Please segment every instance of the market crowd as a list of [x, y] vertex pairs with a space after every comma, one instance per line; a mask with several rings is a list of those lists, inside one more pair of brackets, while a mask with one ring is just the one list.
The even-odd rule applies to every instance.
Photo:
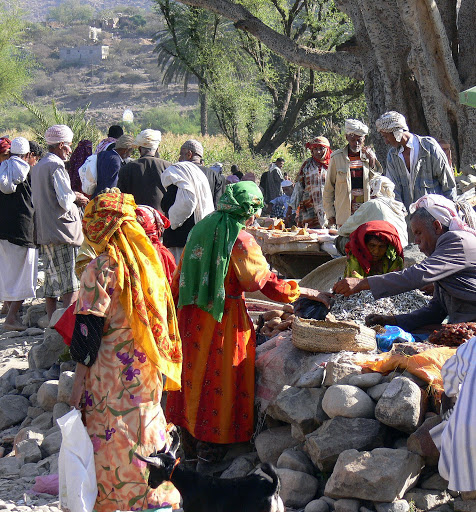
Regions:
[[[269, 214], [310, 229], [336, 228], [335, 253], [347, 256], [345, 274], [332, 291], [346, 296], [369, 289], [376, 299], [418, 288], [433, 287], [433, 297], [426, 308], [405, 315], [372, 317], [368, 322], [397, 325], [412, 333], [434, 324], [476, 321], [476, 227], [473, 208], [458, 200], [451, 162], [436, 140], [411, 133], [403, 115], [390, 110], [377, 119], [376, 129], [390, 147], [384, 166], [365, 142], [369, 129], [363, 122], [349, 118], [345, 123], [346, 147], [332, 149], [328, 138], [319, 135], [305, 144], [311, 155], [298, 170], [294, 184], [283, 171], [284, 158], [277, 158], [257, 183], [254, 172], [241, 173], [236, 165], [225, 178], [221, 164], [204, 166], [204, 148], [198, 140], [184, 140], [175, 164], [159, 157], [161, 132], [146, 128], [135, 137], [123, 133], [121, 126], [111, 126], [107, 137], [95, 148], [85, 139], [72, 148], [74, 133], [67, 125], [52, 125], [44, 135], [46, 149], [24, 138], [0, 138], [0, 265], [0, 298], [5, 316], [4, 330], [23, 330], [19, 315], [23, 301], [35, 296], [39, 257], [45, 273], [44, 292], [48, 317], [52, 317], [60, 300], [65, 311], [57, 326], [70, 345], [70, 354], [77, 363], [71, 405], [83, 409], [87, 429], [93, 443], [99, 493], [95, 508], [98, 512], [130, 509], [139, 500], [142, 509], [177, 502], [176, 492], [169, 482], [154, 490], [147, 487], [144, 464], [130, 455], [134, 450], [145, 456], [169, 443], [167, 421], [181, 427], [181, 442], [187, 458], [198, 460], [198, 471], [222, 459], [229, 444], [250, 441], [254, 428], [255, 332], [244, 302], [244, 293], [259, 290], [272, 300], [291, 304], [300, 297], [330, 306], [332, 293], [300, 287], [297, 281], [280, 279], [270, 268], [255, 239], [243, 228], [253, 225], [264, 207]], [[445, 371], [453, 379], [449, 393], [456, 394], [455, 379], [475, 371], [467, 362], [472, 349], [464, 349]], [[446, 454], [454, 450], [455, 435], [468, 419], [457, 413], [440, 449]], [[405, 269], [403, 248], [412, 240], [427, 257], [420, 263]], [[461, 469], [447, 463], [447, 478]], [[161, 405], [162, 390], [168, 390], [165, 412]], [[136, 149], [140, 157], [130, 159]]]

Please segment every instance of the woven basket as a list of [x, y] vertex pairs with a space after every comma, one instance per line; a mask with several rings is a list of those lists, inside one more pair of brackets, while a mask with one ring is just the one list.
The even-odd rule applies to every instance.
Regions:
[[374, 330], [351, 322], [338, 322], [322, 321], [298, 318], [296, 317], [292, 325], [292, 342], [294, 346], [300, 349], [312, 352], [326, 352], [326, 353], [343, 351], [366, 352], [376, 349], [376, 335]]

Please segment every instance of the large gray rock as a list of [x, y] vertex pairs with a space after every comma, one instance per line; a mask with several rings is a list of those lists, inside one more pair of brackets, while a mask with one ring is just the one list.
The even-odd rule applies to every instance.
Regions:
[[61, 373], [59, 378], [58, 385], [57, 401], [60, 402], [69, 403], [72, 391], [74, 380], [74, 372], [68, 371], [64, 371], [66, 372]]
[[71, 408], [67, 403], [62, 402], [58, 402], [58, 403], [54, 405], [53, 412], [53, 424], [57, 425], [56, 424], [57, 419], [60, 418], [69, 412], [70, 412]]
[[361, 367], [353, 364], [337, 362], [335, 361], [329, 361], [326, 366], [325, 371], [325, 377], [323, 385], [327, 387], [340, 384], [348, 384], [349, 380], [353, 375], [357, 375], [361, 373]]
[[15, 456], [21, 459], [25, 463], [35, 463], [39, 461], [43, 458], [40, 448], [35, 440], [25, 440], [16, 444], [15, 449]]
[[21, 464], [21, 460], [14, 457], [5, 457], [0, 459], [0, 474], [2, 478], [11, 478], [18, 477], [19, 475]]
[[427, 394], [422, 391], [416, 384], [406, 377], [397, 377], [392, 380], [387, 387], [378, 402], [375, 411], [375, 417], [384, 424], [405, 432], [410, 433], [414, 432], [423, 422], [427, 407]]
[[403, 450], [397, 450], [385, 448], [377, 448], [371, 451], [358, 452], [357, 450], [348, 450], [341, 453], [338, 459], [333, 472], [325, 487], [325, 494], [333, 498], [353, 498], [381, 502], [391, 502], [397, 499], [401, 499], [407, 490], [415, 485], [423, 466], [422, 458], [416, 454]]
[[337, 417], [327, 421], [314, 432], [306, 436], [306, 440], [304, 448], [309, 455], [313, 463], [322, 471], [331, 472], [339, 456], [343, 451], [351, 449], [362, 450], [370, 450], [383, 445], [386, 427], [376, 420], [364, 418], [351, 418]]
[[420, 487], [423, 489], [427, 489], [443, 491], [448, 488], [448, 481], [446, 480], [437, 473], [436, 473], [421, 482]]
[[335, 385], [328, 388], [322, 401], [322, 407], [325, 413], [331, 418], [338, 416], [342, 416], [352, 418], [374, 418], [375, 404], [366, 392], [357, 387], [348, 385]]
[[325, 421], [327, 417], [322, 408], [322, 401], [325, 393], [325, 389], [317, 388], [302, 388], [286, 386], [278, 396], [273, 404], [268, 407], [266, 411], [271, 417], [297, 426], [303, 434], [310, 433]]
[[61, 431], [57, 431], [45, 437], [45, 438], [41, 444], [40, 448], [45, 457], [58, 453], [60, 449], [62, 436]]
[[452, 498], [448, 493], [428, 490], [422, 489], [413, 489], [404, 494], [404, 499], [408, 502], [414, 502], [415, 506], [419, 509], [427, 511], [431, 510], [450, 501]]
[[27, 310], [26, 314], [22, 316], [22, 321], [24, 325], [31, 327], [38, 326], [38, 320], [43, 317], [46, 313], [46, 308], [44, 303], [40, 304], [32, 305]]
[[382, 383], [367, 389], [367, 391], [368, 395], [375, 401], [377, 402], [385, 391], [388, 385], [387, 381]]
[[422, 456], [426, 465], [433, 466], [438, 465], [439, 456], [439, 452], [430, 434], [430, 430], [441, 422], [441, 416], [432, 416], [434, 417], [427, 418], [419, 428], [408, 437], [407, 444], [408, 450], [416, 453]]
[[327, 502], [322, 499], [317, 499], [319, 500], [314, 500], [308, 503], [305, 508], [303, 512], [329, 512], [330, 508]]
[[352, 375], [349, 379], [349, 385], [357, 386], [362, 389], [367, 389], [377, 385], [381, 383], [383, 376], [379, 373], [372, 372], [358, 375]]
[[39, 476], [46, 473], [47, 472], [43, 468], [39, 468], [37, 464], [35, 463], [25, 463], [20, 469], [19, 475], [22, 479], [22, 477], [27, 478], [33, 478], [37, 476]]
[[305, 453], [298, 449], [288, 449], [283, 452], [279, 458], [277, 462], [277, 467], [280, 468], [289, 469], [309, 474], [314, 475], [315, 469], [310, 459]]
[[375, 503], [376, 511], [379, 512], [409, 512], [410, 508], [409, 503], [405, 500], [398, 500], [391, 503]]
[[6, 395], [0, 398], [0, 431], [23, 421], [27, 416], [28, 412], [28, 408], [30, 404], [28, 399], [20, 395]]
[[57, 402], [58, 392], [58, 380], [50, 380], [43, 383], [39, 389], [37, 395], [37, 400], [40, 407], [47, 411], [53, 411], [54, 406]]
[[280, 455], [287, 449], [297, 445], [298, 441], [291, 436], [291, 426], [285, 426], [268, 429], [262, 432], [255, 438], [255, 447], [261, 462], [268, 462], [276, 465]]
[[45, 336], [42, 343], [34, 346], [30, 351], [29, 358], [30, 363], [30, 353], [34, 369], [35, 368], [44, 369], [50, 368], [55, 363], [56, 363], [59, 357], [65, 351], [66, 346], [61, 335], [51, 328], [47, 328], [45, 331]]
[[33, 420], [31, 424], [31, 427], [36, 429], [37, 430], [42, 430], [40, 431], [45, 432], [48, 430], [52, 427], [53, 415], [51, 412], [45, 412]]
[[42, 372], [38, 370], [29, 370], [22, 374], [17, 376], [15, 380], [15, 386], [20, 392], [28, 385], [36, 383], [41, 383], [45, 381], [43, 377]]
[[455, 500], [454, 503], [454, 512], [476, 512], [476, 500], [470, 501], [463, 501]]
[[221, 478], [230, 479], [232, 478], [243, 477], [249, 474], [253, 470], [255, 466], [254, 462], [254, 458], [247, 456], [240, 456], [233, 460], [230, 466], [221, 474]]
[[340, 499], [335, 502], [335, 512], [359, 512], [359, 507], [360, 503], [359, 500], [351, 499]]
[[318, 480], [314, 477], [308, 474], [288, 469], [277, 469], [277, 473], [280, 479], [281, 485], [280, 495], [286, 507], [300, 508], [305, 506], [314, 498], [318, 488]]
[[310, 388], [321, 387], [323, 380], [325, 371], [324, 367], [318, 367], [306, 373], [296, 382], [296, 387], [306, 388]]

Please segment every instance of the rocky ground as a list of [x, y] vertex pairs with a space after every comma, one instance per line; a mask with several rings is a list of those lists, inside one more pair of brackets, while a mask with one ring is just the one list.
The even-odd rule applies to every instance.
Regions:
[[[246, 475], [261, 462], [271, 462], [276, 466], [281, 482], [281, 496], [289, 512], [414, 512], [418, 510], [432, 510], [440, 512], [476, 512], [476, 501], [462, 499], [458, 493], [450, 492], [437, 470], [438, 453], [428, 434], [429, 429], [440, 422], [436, 402], [428, 392], [428, 385], [408, 372], [395, 371], [388, 375], [361, 372], [363, 361], [376, 355], [351, 353], [317, 354], [303, 351], [292, 346], [291, 331], [286, 331], [258, 347], [256, 405], [260, 412], [257, 430], [252, 444], [244, 445], [227, 455], [228, 462], [216, 472], [225, 478]], [[58, 363], [58, 358], [64, 351], [63, 339], [44, 321], [44, 306], [41, 299], [25, 306], [23, 321], [30, 327], [23, 333], [0, 332], [0, 510], [56, 512], [59, 506], [58, 496], [45, 493], [40, 478], [57, 474], [61, 434], [55, 420], [70, 410], [68, 404], [73, 378], [71, 362]], [[428, 348], [421, 343], [408, 347], [397, 347], [401, 351], [419, 351]]]

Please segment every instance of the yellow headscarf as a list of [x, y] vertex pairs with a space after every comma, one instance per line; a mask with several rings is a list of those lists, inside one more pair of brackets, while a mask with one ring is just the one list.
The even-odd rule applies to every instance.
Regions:
[[167, 378], [165, 390], [179, 390], [181, 386], [182, 349], [172, 294], [156, 251], [142, 228], [136, 220], [135, 210], [137, 207], [131, 194], [105, 193], [90, 201], [86, 207], [83, 222], [83, 230], [90, 248], [98, 255], [106, 252], [118, 265], [118, 285], [121, 289], [120, 302], [130, 322], [134, 338], [140, 345], [148, 357]]

